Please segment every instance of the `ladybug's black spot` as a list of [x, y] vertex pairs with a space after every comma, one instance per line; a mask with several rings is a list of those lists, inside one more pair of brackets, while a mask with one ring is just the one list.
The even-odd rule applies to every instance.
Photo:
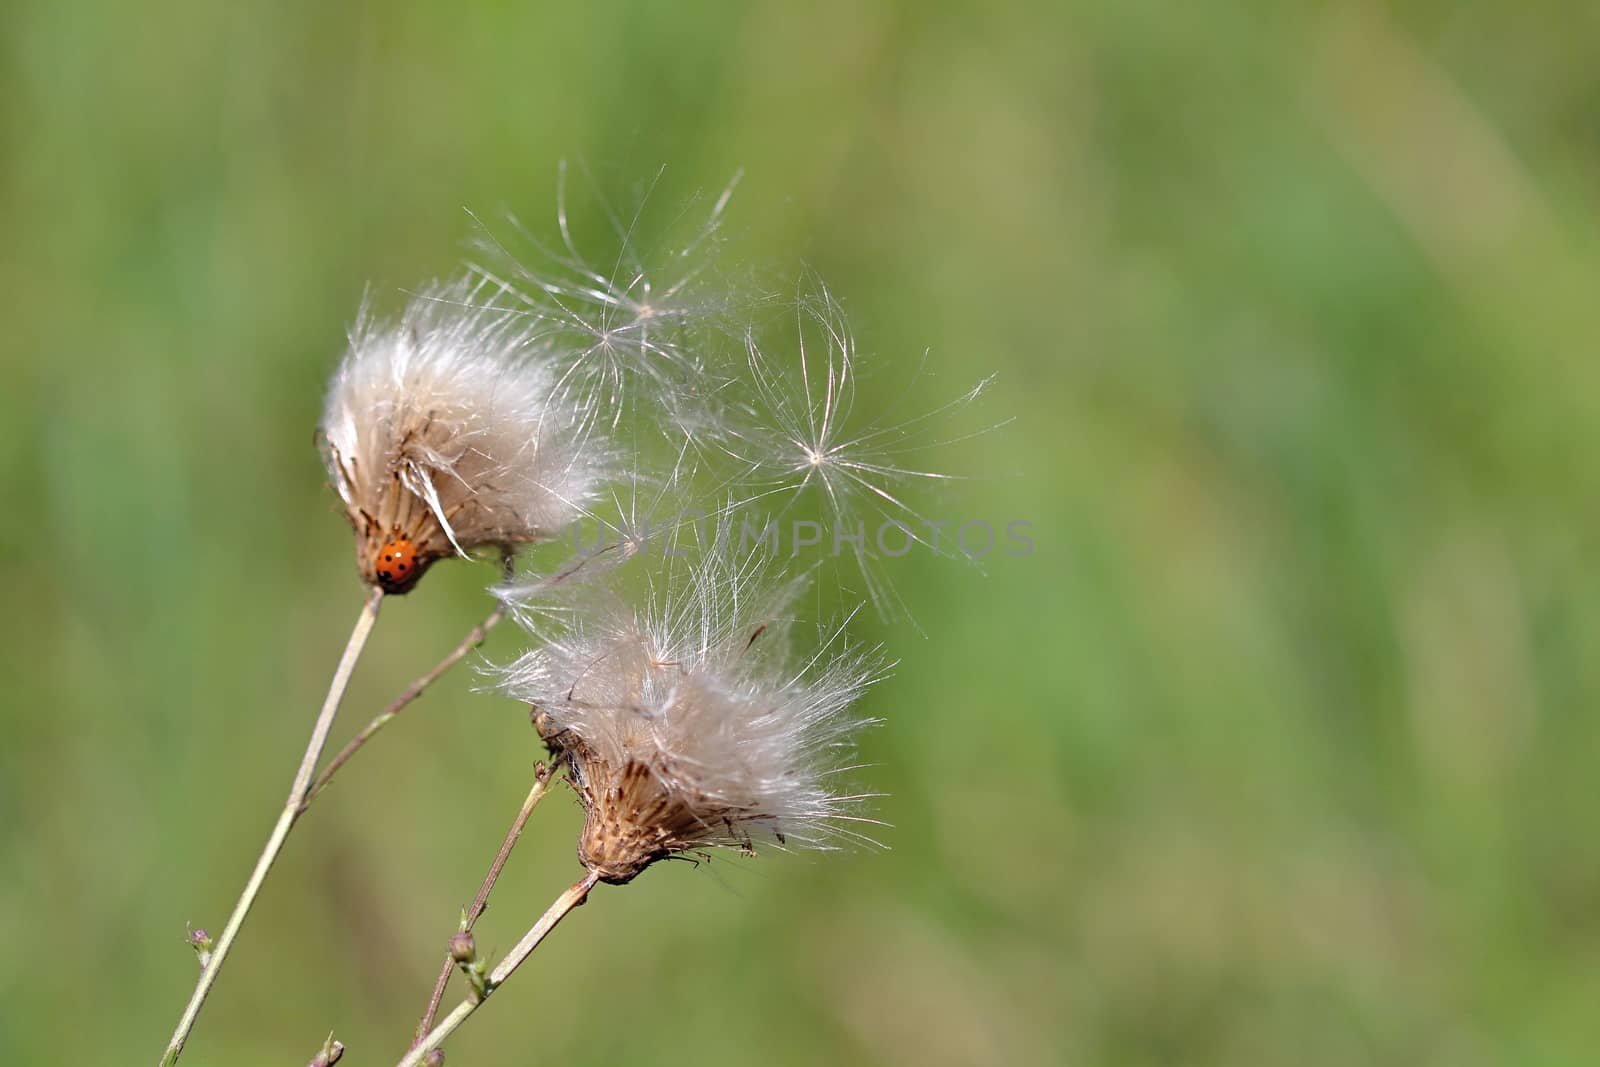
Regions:
[[385, 561], [390, 561], [394, 558], [392, 554], [386, 554], [384, 557]]

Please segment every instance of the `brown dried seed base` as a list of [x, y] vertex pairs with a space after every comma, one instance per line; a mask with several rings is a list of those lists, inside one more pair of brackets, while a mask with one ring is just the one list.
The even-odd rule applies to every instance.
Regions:
[[580, 861], [604, 882], [623, 885], [657, 861], [713, 843], [734, 831], [733, 813], [708, 798], [691, 798], [668, 786], [643, 763], [631, 761], [617, 773], [610, 765], [590, 759], [582, 767], [580, 794], [587, 817], [577, 846]]

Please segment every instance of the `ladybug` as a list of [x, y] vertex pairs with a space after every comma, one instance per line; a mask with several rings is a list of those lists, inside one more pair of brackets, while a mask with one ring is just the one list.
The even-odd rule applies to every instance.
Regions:
[[416, 545], [402, 536], [379, 547], [376, 555], [374, 569], [380, 585], [388, 592], [406, 588], [418, 574]]

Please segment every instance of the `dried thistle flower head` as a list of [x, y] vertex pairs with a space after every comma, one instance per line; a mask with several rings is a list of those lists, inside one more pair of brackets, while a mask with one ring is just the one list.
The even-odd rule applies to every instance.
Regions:
[[415, 297], [397, 323], [378, 322], [364, 309], [330, 386], [320, 430], [327, 468], [356, 533], [358, 565], [363, 579], [389, 593], [406, 593], [434, 560], [492, 545], [505, 549], [554, 536], [591, 499], [609, 458], [586, 413], [557, 399], [555, 355], [532, 338], [528, 316], [492, 305], [493, 291], [464, 282], [432, 286]]
[[586, 815], [578, 850], [582, 863], [604, 881], [623, 885], [657, 860], [718, 845], [753, 853], [756, 835], [767, 834], [777, 843], [826, 848], [844, 837], [867, 841], [850, 824], [873, 821], [858, 813], [868, 795], [844, 793], [837, 783], [852, 732], [863, 724], [847, 714], [852, 703], [883, 671], [877, 652], [851, 647], [840, 626], [800, 663], [794, 658], [789, 609], [803, 582], [774, 585], [762, 579], [754, 557], [736, 566], [713, 551], [641, 610], [565, 611], [548, 627], [526, 621], [541, 644], [503, 672], [502, 689], [535, 708], [535, 723], [554, 751], [567, 760]]

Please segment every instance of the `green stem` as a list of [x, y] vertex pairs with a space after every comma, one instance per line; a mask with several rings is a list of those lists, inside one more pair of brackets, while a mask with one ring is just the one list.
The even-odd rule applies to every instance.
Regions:
[[248, 881], [200, 976], [195, 989], [160, 1061], [161, 1067], [170, 1067], [178, 1061], [205, 1001], [262, 886], [302, 810], [315, 769], [354, 669], [376, 620], [383, 597], [382, 591], [374, 587], [362, 608], [337, 668], [281, 813]]
[[485, 641], [489, 632], [504, 618], [504, 607], [496, 607], [486, 618], [470, 631], [456, 647], [428, 672], [418, 678], [352, 738], [318, 775], [308, 791], [301, 806], [303, 811], [322, 793], [338, 770], [365, 744], [452, 667]]
[[[534, 809], [547, 792], [555, 775], [555, 770], [541, 765], [536, 773], [536, 780], [507, 833], [470, 907], [465, 914], [459, 930], [470, 931], [487, 906], [488, 899], [510, 855]], [[429, 1033], [455, 967], [455, 961], [447, 955], [430, 997], [428, 1006], [417, 1027], [414, 1043], [420, 1043]]]
[[469, 997], [456, 1006], [422, 1041], [414, 1046], [396, 1067], [419, 1067], [426, 1055], [440, 1045], [496, 991], [527, 958], [558, 923], [572, 910], [583, 903], [598, 880], [598, 875], [591, 871], [563, 892], [522, 939], [490, 974], [486, 980], [487, 991], [483, 997]]

